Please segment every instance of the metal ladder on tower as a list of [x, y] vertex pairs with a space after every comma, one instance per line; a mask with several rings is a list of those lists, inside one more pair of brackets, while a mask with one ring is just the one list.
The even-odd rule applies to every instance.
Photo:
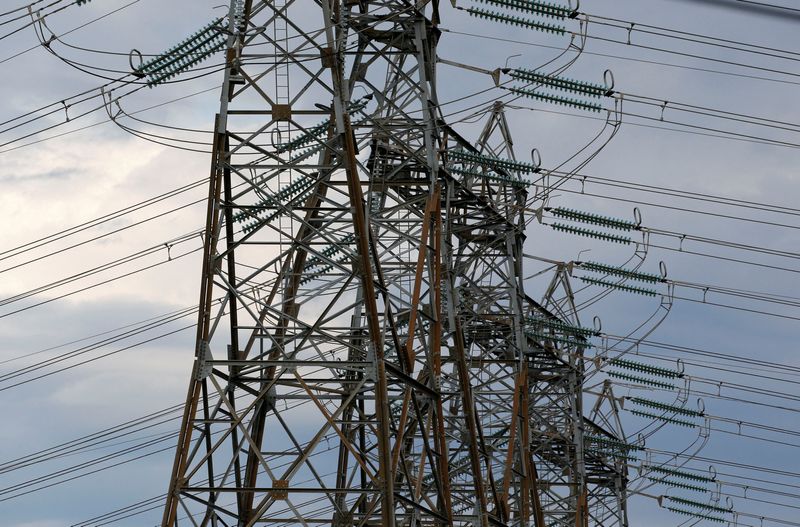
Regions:
[[[290, 56], [289, 52], [287, 12], [287, 0], [274, 0], [273, 5], [276, 15], [273, 26], [273, 40], [275, 44], [275, 67], [274, 71], [275, 89], [275, 103], [279, 105], [288, 107], [291, 102], [290, 96], [289, 67]], [[279, 233], [279, 247], [282, 252], [286, 244], [291, 244], [294, 236], [294, 228], [291, 216], [285, 214], [281, 214], [277, 217]], [[279, 131], [278, 135], [284, 142], [291, 141], [292, 127], [290, 120], [283, 119], [276, 122], [276, 126]], [[279, 171], [277, 186], [278, 193], [293, 184], [293, 173], [291, 169]], [[293, 155], [292, 149], [285, 153], [287, 159], [291, 159]]]

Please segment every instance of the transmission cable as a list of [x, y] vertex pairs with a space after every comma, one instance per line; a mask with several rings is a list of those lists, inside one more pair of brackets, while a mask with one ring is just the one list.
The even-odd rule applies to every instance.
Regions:
[[[6, 16], [15, 12], [27, 10], [39, 4], [49, 0], [36, 0], [28, 4], [0, 13], [0, 17]], [[64, 0], [56, 0], [56, 4], [57, 3]]]
[[[0, 261], [8, 259], [66, 238], [73, 235], [118, 219], [126, 215], [143, 209], [207, 184], [207, 179], [203, 178], [183, 186], [175, 188], [137, 203], [116, 210], [74, 226], [12, 248], [0, 251]], [[158, 216], [152, 216], [151, 220]]]
[[[132, 1], [110, 12], [89, 21], [60, 34], [61, 37], [65, 36], [88, 26], [106, 18], [123, 10], [141, 1], [142, 0], [132, 0]], [[29, 52], [35, 50], [41, 46], [38, 44], [15, 54], [0, 60], [0, 65]]]
[[[202, 250], [202, 248], [196, 248], [172, 257], [171, 259], [158, 262], [142, 267], [133, 270], [75, 290], [28, 305], [0, 315], [0, 319], [8, 317], [67, 297], [103, 286], [108, 284], [140, 273], [178, 260]], [[26, 293], [26, 297], [31, 295]], [[75, 278], [73, 281], [80, 278]]]
[[783, 10], [800, 13], [800, 9], [779, 5], [762, 2], [751, 0], [734, 0], [734, 1], [742, 3], [760, 6], [776, 9]]
[[[795, 81], [783, 79], [778, 79], [745, 74], [697, 67], [663, 62], [603, 53], [594, 52], [586, 50], [582, 52], [589, 55], [654, 65], [688, 70], [742, 78], [783, 84], [800, 85], [800, 81]], [[447, 29], [440, 29], [444, 32], [471, 37], [534, 47], [549, 49], [561, 49], [559, 47], [524, 41], [478, 34]]]
[[[693, 43], [706, 45], [768, 57], [792, 61], [800, 61], [800, 52], [738, 41], [668, 28], [602, 16], [583, 14], [591, 19], [592, 24], [620, 29], [629, 33], [635, 32]], [[698, 39], [705, 39], [711, 42], [704, 41]], [[608, 22], [598, 21], [603, 20]]]
[[[105, 238], [158, 219], [162, 218], [198, 204], [208, 201], [206, 197], [179, 206], [121, 227], [93, 237], [56, 250], [13, 265], [0, 270], [0, 274], [40, 261], [53, 256], [60, 255], [68, 251]], [[0, 307], [4, 304], [0, 301]], [[2, 260], [6, 258], [0, 258]]]

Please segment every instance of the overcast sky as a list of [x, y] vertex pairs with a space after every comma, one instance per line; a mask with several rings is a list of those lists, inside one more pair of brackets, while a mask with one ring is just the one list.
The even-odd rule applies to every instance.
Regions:
[[[103, 111], [77, 117], [96, 103], [56, 110], [43, 120], [16, 128], [17, 120], [0, 125], [0, 247], [0, 375], [103, 339], [103, 333], [196, 305], [200, 271], [198, 230], [203, 224], [202, 184], [149, 207], [53, 243], [17, 254], [15, 248], [207, 177], [209, 158], [204, 147], [217, 105], [221, 74], [212, 72], [194, 80], [137, 92], [121, 102], [127, 113], [170, 102], [137, 116], [156, 123], [199, 130], [183, 134], [199, 152], [183, 151], [135, 138], [109, 122]], [[609, 68], [620, 92], [794, 123], [800, 122], [798, 54], [791, 61], [641, 33], [614, 29], [597, 24], [599, 16], [757, 44], [769, 48], [800, 51], [800, 20], [794, 11], [762, 9], [736, 0], [583, 0], [580, 7], [593, 20], [584, 52], [565, 76], [598, 83]], [[194, 349], [190, 315], [124, 341], [96, 349], [59, 364], [68, 367], [88, 358], [95, 361], [35, 380], [58, 367], [0, 380], [0, 463], [179, 403], [184, 396]], [[798, 133], [676, 111], [650, 106], [625, 101], [624, 110], [644, 117], [625, 117], [619, 133], [581, 173], [605, 178], [795, 208], [800, 192]], [[174, 442], [170, 439], [147, 450], [165, 452], [17, 498], [12, 486], [121, 448], [123, 444], [5, 474], [0, 467], [0, 524], [15, 527], [64, 527], [165, 492]], [[113, 70], [128, 70], [128, 49], [157, 54], [222, 14], [219, 1], [97, 0], [81, 7], [74, 6], [47, 19], [48, 28], [58, 35], [108, 14], [62, 38], [52, 49], [69, 60]], [[634, 202], [664, 203], [673, 210], [640, 203], [643, 226], [792, 253], [800, 252], [798, 217], [594, 184], [588, 181], [581, 196], [579, 182], [569, 182], [548, 204], [631, 219]], [[677, 288], [675, 305], [650, 340], [800, 367], [797, 351], [797, 308], [707, 292], [704, 305], [703, 289]], [[43, 49], [31, 27], [0, 41], [0, 122], [82, 92], [95, 95], [113, 71], [80, 71]], [[711, 258], [652, 247], [642, 270], [656, 273], [663, 259], [673, 280], [800, 298], [798, 258], [686, 241], [681, 248], [716, 256]], [[445, 2], [439, 56], [488, 70], [508, 65], [534, 69], [556, 57], [569, 39], [474, 19]], [[750, 375], [714, 370], [704, 363], [685, 367], [694, 389], [773, 405], [741, 404], [709, 396], [703, 401], [710, 415], [798, 430], [799, 420], [795, 402], [758, 393], [769, 389], [800, 397], [795, 377], [752, 369]], [[559, 165], [592, 139], [604, 125], [594, 114], [524, 99], [507, 112], [520, 160], [536, 147], [547, 169]], [[718, 420], [700, 456], [798, 473], [799, 448], [736, 436], [738, 425]], [[631, 258], [632, 249], [552, 232], [548, 226], [532, 224], [527, 234], [526, 252], [553, 260], [591, 259], [619, 265]], [[733, 498], [736, 510], [797, 521], [799, 479], [717, 464], [728, 481], [785, 490], [796, 497], [747, 493], [760, 500], [794, 504], [792, 508]], [[607, 334], [627, 335], [659, 310], [659, 300], [617, 293], [587, 307], [580, 315], [587, 325], [597, 314]], [[488, 76], [440, 64], [440, 99], [456, 110], [502, 97]], [[650, 496], [631, 497], [631, 525], [676, 526], [685, 520], [664, 510]], [[647, 441], [647, 447], [678, 452], [696, 442], [696, 432], [667, 428]], [[129, 263], [12, 302], [13, 297], [138, 252], [142, 255]], [[799, 445], [799, 438], [762, 429], [742, 429], [746, 434]], [[161, 513], [157, 510], [117, 523], [126, 526], [155, 525]], [[651, 353], [737, 369], [718, 360], [650, 349]], [[166, 423], [127, 439], [158, 437], [174, 429], [176, 423]], [[705, 378], [756, 387], [751, 393], [702, 383]], [[624, 411], [625, 431], [634, 432], [648, 423]], [[652, 244], [678, 250], [679, 238], [653, 235]], [[463, 135], [474, 140], [483, 121], [456, 125]], [[531, 279], [526, 292], [536, 299], [543, 295], [544, 279]], [[748, 222], [676, 209], [687, 209], [760, 220]], [[672, 121], [732, 132], [739, 136], [675, 125]], [[126, 346], [172, 331], [176, 334], [125, 350]], [[163, 129], [126, 120], [140, 130], [163, 134]], [[762, 144], [745, 136], [763, 137], [790, 145]], [[731, 484], [722, 491], [742, 497], [743, 488]], [[547, 266], [526, 260], [526, 274]], [[98, 287], [82, 289], [126, 273], [132, 274]], [[689, 466], [702, 471], [711, 463], [693, 460]], [[649, 496], [666, 495], [666, 488], [647, 489]], [[757, 519], [741, 517], [742, 525], [760, 525]], [[6, 0], [0, 11], [23, 5]], [[0, 25], [2, 35], [20, 23]], [[577, 301], [589, 299], [593, 292], [580, 292]], [[732, 305], [749, 311], [714, 306], [709, 303]], [[131, 459], [124, 456], [97, 466]], [[44, 126], [62, 125], [37, 134]]]

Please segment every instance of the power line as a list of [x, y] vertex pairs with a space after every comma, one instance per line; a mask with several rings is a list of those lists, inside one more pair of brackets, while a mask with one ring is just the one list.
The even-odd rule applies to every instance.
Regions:
[[[0, 13], [0, 17], [6, 16], [14, 13], [20, 11], [25, 11], [43, 2], [48, 0], [35, 0], [35, 1], [7, 11]], [[64, 0], [56, 0], [55, 3], [58, 3]]]
[[693, 201], [768, 213], [800, 217], [800, 211], [784, 206], [745, 201], [727, 197], [693, 192], [673, 188], [635, 183], [623, 180], [593, 176], [581, 173], [570, 174], [554, 172], [558, 175], [572, 175], [571, 182], [581, 184], [581, 190], [570, 191], [562, 187], [559, 191], [617, 200], [686, 212], [715, 216], [723, 218], [762, 224], [772, 227], [779, 227], [797, 229], [800, 225], [796, 225], [727, 214], [716, 213], [705, 209], [683, 207], [652, 202], [645, 202], [640, 199], [628, 199], [617, 196], [602, 195], [586, 192], [585, 186], [592, 184], [626, 190], [683, 199]]
[[772, 119], [691, 104], [622, 92], [618, 92], [617, 98], [624, 97], [626, 102], [646, 105], [672, 111], [677, 111], [753, 125], [767, 127], [772, 129], [788, 131], [796, 133], [800, 132], [800, 124]]
[[616, 341], [625, 342], [635, 342], [639, 346], [675, 351], [683, 354], [704, 356], [718, 360], [726, 360], [739, 363], [767, 368], [773, 368], [790, 372], [800, 374], [800, 367], [788, 364], [777, 363], [771, 360], [763, 360], [713, 351], [705, 349], [645, 339], [641, 340], [620, 336], [608, 336]]
[[[84, 28], [119, 12], [141, 1], [142, 0], [132, 0], [132, 1], [114, 10], [75, 27], [60, 34], [60, 37], [62, 37]], [[30, 48], [23, 50], [3, 59], [0, 59], [0, 64], [2, 64], [27, 53], [40, 47], [40, 45], [38, 44]]]
[[[66, 238], [73, 235], [118, 219], [124, 216], [151, 206], [199, 187], [206, 183], [206, 179], [204, 178], [183, 186], [172, 189], [166, 192], [125, 207], [121, 208], [71, 227], [56, 232], [18, 246], [0, 251], [0, 261], [8, 259]], [[149, 218], [156, 218], [156, 215]]]
[[[75, 129], [64, 132], [48, 137], [3, 150], [0, 150], [0, 154], [39, 144], [68, 135], [82, 131], [111, 122], [111, 118], [106, 118], [99, 122], [88, 125]], [[205, 89], [144, 108], [129, 113], [129, 115], [134, 115], [162, 107], [166, 105], [173, 104], [189, 98], [216, 90], [218, 88], [214, 87]]]
[[644, 206], [648, 206], [670, 210], [714, 217], [730, 220], [740, 221], [773, 227], [778, 227], [799, 230], [800, 226], [745, 217], [712, 212], [709, 211], [677, 206], [620, 197], [583, 191], [566, 189], [562, 187], [559, 191], [565, 193], [628, 203]]
[[196, 324], [191, 324], [172, 330], [160, 334], [121, 348], [112, 351], [99, 356], [86, 359], [80, 362], [68, 365], [55, 370], [9, 384], [0, 388], [0, 392], [6, 391], [32, 382], [38, 380], [52, 376], [98, 360], [103, 358], [130, 350], [182, 332], [196, 327]]
[[599, 36], [586, 34], [587, 38], [596, 40], [625, 46], [632, 47], [689, 58], [701, 60], [739, 67], [752, 70], [783, 75], [794, 78], [800, 77], [800, 73], [795, 73], [774, 68], [769, 68], [741, 62], [733, 61], [696, 54], [641, 44], [633, 42], [629, 43], [627, 42]]
[[[43, 20], [50, 16], [60, 12], [74, 5], [74, 2], [70, 1], [67, 5], [53, 10], [42, 15], [41, 11], [55, 6], [65, 0], [55, 0], [55, 1], [46, 6], [44, 6], [37, 10], [37, 14]], [[0, 36], [0, 40], [3, 40], [20, 32], [27, 28], [32, 26], [38, 23], [34, 20], [32, 20], [19, 27], [8, 32]], [[30, 15], [26, 13], [4, 21], [0, 21], [0, 27], [26, 18], [32, 17], [32, 10]], [[40, 2], [36, 2], [26, 7], [29, 11], [33, 6]]]
[[[594, 15], [587, 15], [592, 23], [627, 31], [631, 33], [635, 32], [710, 46], [768, 57], [792, 61], [800, 61], [800, 52], [781, 49], [695, 33], [619, 19]], [[598, 20], [605, 20], [611, 22], [598, 22]]]
[[[39, 262], [50, 257], [63, 254], [68, 251], [108, 237], [155, 220], [159, 219], [206, 201], [206, 197], [179, 206], [132, 223], [130, 224], [73, 244], [30, 259], [20, 263], [14, 264], [6, 268], [0, 269], [0, 274], [34, 263]], [[83, 231], [77, 231], [72, 234], [74, 234]], [[9, 257], [0, 258], [2, 260]], [[57, 238], [55, 241], [62, 238]], [[1, 306], [3, 301], [0, 301]], [[194, 186], [189, 188], [195, 188]]]
[[[111, 283], [178, 260], [194, 253], [198, 252], [203, 248], [197, 248], [181, 254], [173, 256], [171, 260], [164, 260], [138, 268], [120, 275], [115, 276], [90, 285], [31, 304], [0, 315], [0, 319], [8, 317], [59, 300], [103, 286]], [[26, 297], [38, 294], [28, 290], [25, 294]], [[51, 289], [57, 285], [48, 284], [48, 289]], [[76, 277], [69, 280], [71, 282], [80, 278]], [[17, 301], [21, 299], [15, 299], [12, 301]]]
[[[715, 70], [711, 69], [679, 64], [669, 63], [632, 57], [582, 50], [581, 54], [601, 57], [653, 65], [687, 70], [746, 79], [756, 80], [781, 84], [800, 85], [799, 81], [772, 78], [720, 70]], [[448, 29], [441, 30], [453, 34], [467, 36], [474, 38], [483, 39], [516, 44], [547, 49], [559, 50], [563, 51], [562, 47], [546, 45], [537, 43], [465, 32]]]
[[760, 2], [752, 0], [733, 0], [740, 3], [755, 5], [766, 7], [773, 9], [785, 10], [787, 11], [796, 12], [800, 13], [800, 9], [779, 5], [771, 4], [763, 2]]
[[[705, 368], [720, 372], [731, 373], [763, 379], [773, 382], [779, 382], [791, 384], [800, 384], [797, 379], [785, 379], [776, 375], [785, 375], [800, 376], [800, 372], [794, 372], [782, 365], [777, 365], [773, 368], [746, 366], [747, 363], [728, 359], [727, 360], [734, 364], [729, 367], [720, 366], [718, 360], [726, 360], [724, 355], [715, 361], [706, 360], [691, 358], [683, 358], [672, 355], [665, 355], [648, 352], [637, 349], [632, 355], [673, 363], [678, 359], [686, 366], [695, 366], [699, 368]], [[755, 372], [764, 372], [768, 374], [760, 374]]]
[[[64, 363], [69, 360], [81, 357], [95, 351], [101, 350], [109, 345], [118, 343], [163, 327], [182, 320], [196, 313], [196, 308], [187, 308], [152, 319], [144, 324], [138, 324], [131, 328], [128, 326], [124, 327], [125, 331], [113, 330], [114, 334], [103, 339], [78, 348], [17, 369], [4, 373], [0, 377], [0, 383], [7, 383], [41, 370]], [[77, 363], [69, 364], [70, 368], [62, 368], [48, 373], [58, 373], [79, 366], [92, 363], [102, 358], [118, 354], [121, 350], [113, 350]], [[46, 375], [26, 380], [31, 381], [50, 376]], [[138, 343], [133, 346], [122, 349], [127, 350], [142, 344]]]
[[137, 260], [152, 255], [157, 254], [172, 246], [187, 242], [199, 236], [201, 231], [197, 230], [135, 252], [129, 254], [89, 269], [23, 292], [15, 294], [0, 300], [0, 307], [8, 305], [30, 297], [99, 273]]

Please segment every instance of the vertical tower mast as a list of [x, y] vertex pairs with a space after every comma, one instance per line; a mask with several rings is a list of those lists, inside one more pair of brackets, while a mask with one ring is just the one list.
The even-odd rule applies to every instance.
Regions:
[[[446, 124], [438, 105], [436, 65], [439, 2], [382, 1], [232, 0], [228, 20], [227, 68], [214, 135], [195, 362], [162, 524], [170, 527], [184, 523], [218, 526], [283, 525], [534, 525], [542, 527], [546, 512], [556, 525], [580, 525], [587, 516], [587, 477], [582, 452], [581, 365], [574, 350], [567, 350], [531, 320], [559, 320], [522, 292], [522, 249], [527, 191], [523, 178], [534, 167], [516, 161], [501, 106], [497, 107], [475, 147]], [[556, 466], [566, 475], [566, 487], [551, 491]], [[563, 376], [542, 372], [543, 362], [566, 368]], [[553, 405], [555, 386], [569, 390]]]

